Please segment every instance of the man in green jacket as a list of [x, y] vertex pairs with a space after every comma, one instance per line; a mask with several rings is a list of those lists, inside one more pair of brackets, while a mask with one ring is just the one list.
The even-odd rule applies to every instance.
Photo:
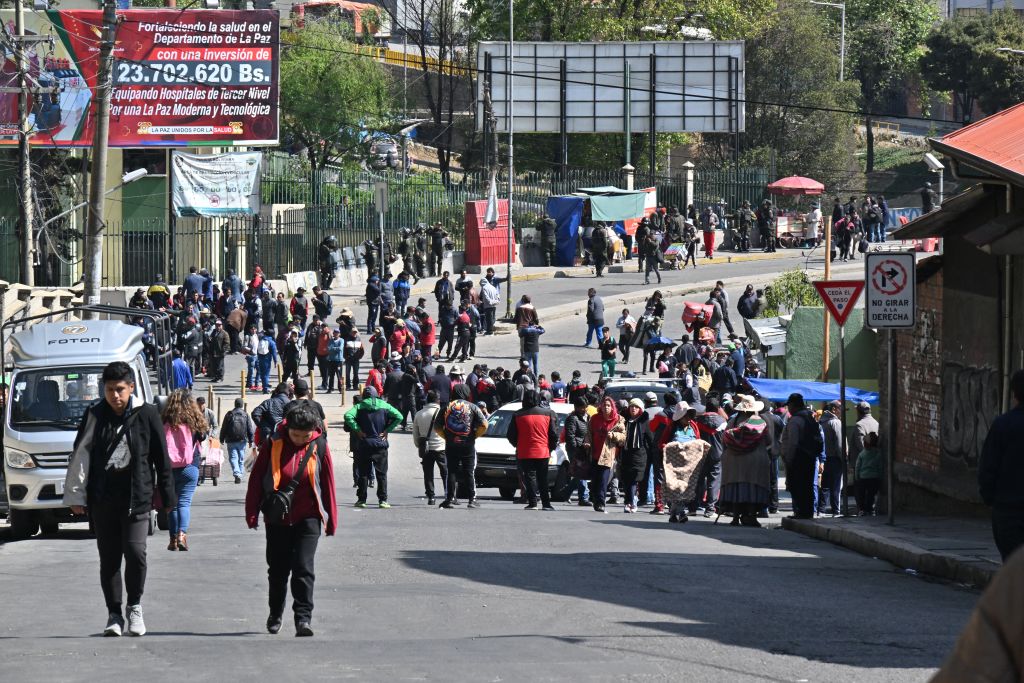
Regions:
[[349, 410], [344, 417], [346, 429], [356, 435], [355, 461], [357, 476], [357, 501], [354, 507], [365, 508], [368, 484], [372, 467], [377, 484], [378, 506], [383, 509], [390, 508], [387, 498], [388, 451], [389, 447], [388, 434], [401, 424], [402, 414], [387, 402], [379, 398], [376, 389], [372, 387], [365, 387], [363, 394], [363, 399]]

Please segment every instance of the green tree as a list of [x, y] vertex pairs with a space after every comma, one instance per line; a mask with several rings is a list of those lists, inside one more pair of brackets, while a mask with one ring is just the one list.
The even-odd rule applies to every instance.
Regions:
[[866, 172], [874, 171], [874, 137], [872, 129], [873, 118], [870, 114], [879, 112], [893, 90], [915, 75], [926, 38], [938, 17], [937, 8], [933, 0], [851, 0], [847, 3], [849, 67], [847, 71], [859, 81], [861, 93], [860, 102], [862, 108], [868, 113], [864, 118], [866, 130]]
[[1021, 101], [1024, 87], [1024, 61], [1019, 54], [999, 52], [999, 47], [1024, 48], [1024, 21], [1010, 7], [990, 14], [955, 18], [938, 25], [926, 41], [927, 50], [920, 59], [921, 76], [926, 85], [938, 92], [948, 92], [954, 97], [965, 121], [969, 121], [976, 102], [986, 114], [991, 114]]
[[785, 272], [774, 280], [765, 288], [766, 308], [762, 313], [762, 317], [774, 317], [790, 313], [800, 306], [821, 306], [821, 300], [805, 271], [795, 268]]
[[386, 68], [369, 57], [358, 53], [358, 47], [344, 38], [333, 25], [319, 23], [306, 29], [284, 33], [280, 67], [281, 124], [284, 134], [305, 148], [311, 169], [315, 171], [324, 168], [326, 164], [352, 158], [361, 148], [361, 130], [383, 128], [390, 120], [391, 104], [391, 82]]
[[[859, 91], [856, 82], [838, 82], [838, 51], [835, 43], [821, 37], [821, 12], [804, 4], [792, 4], [781, 8], [777, 16], [746, 44], [746, 130], [741, 161], [748, 165], [769, 166], [773, 155], [778, 176], [809, 175], [830, 186], [842, 184], [847, 187], [856, 166], [854, 155], [855, 143], [853, 115], [836, 111], [854, 109]], [[731, 140], [718, 136], [706, 136], [702, 152], [708, 162], [723, 163], [729, 159]]]

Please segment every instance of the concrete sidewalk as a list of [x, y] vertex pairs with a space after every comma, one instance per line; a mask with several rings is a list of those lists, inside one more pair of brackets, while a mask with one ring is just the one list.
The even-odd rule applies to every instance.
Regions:
[[915, 515], [897, 515], [896, 524], [889, 527], [884, 516], [870, 517], [824, 518], [809, 520], [787, 518], [782, 520], [782, 528], [848, 548], [862, 554], [885, 560], [903, 568], [980, 588], [984, 588], [1001, 566], [1001, 559], [993, 541], [990, 523], [984, 519], [969, 519]]
[[[512, 268], [512, 283], [551, 279], [592, 276], [595, 269], [591, 266], [557, 267], [533, 266], [520, 266]], [[784, 249], [769, 253], [756, 252], [749, 253], [720, 252], [713, 261], [700, 260], [702, 265], [717, 265], [783, 259], [804, 254], [802, 250]], [[361, 304], [365, 290], [365, 282], [344, 287], [332, 287], [329, 291], [336, 303], [350, 307]], [[427, 276], [411, 287], [411, 297], [416, 297], [431, 293], [438, 278]], [[608, 266], [608, 273], [621, 273], [635, 267], [636, 260]], [[505, 264], [492, 266], [499, 277], [504, 278]], [[459, 272], [452, 272], [453, 281], [458, 278]], [[480, 275], [473, 275], [477, 280]]]

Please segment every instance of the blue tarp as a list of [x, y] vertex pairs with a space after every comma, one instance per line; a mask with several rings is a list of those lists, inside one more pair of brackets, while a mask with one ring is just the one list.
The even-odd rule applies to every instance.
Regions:
[[574, 265], [578, 232], [582, 219], [584, 204], [584, 199], [580, 197], [562, 196], [552, 196], [547, 199], [546, 206], [546, 213], [557, 223], [556, 238], [556, 265], [563, 266], [570, 266]]
[[[791, 393], [800, 393], [806, 401], [828, 401], [840, 399], [840, 385], [836, 383], [827, 383], [798, 380], [766, 379], [747, 378], [748, 382], [761, 397], [776, 402], [786, 401]], [[873, 404], [877, 404], [879, 399], [878, 393], [866, 391], [847, 386], [846, 391], [846, 398], [848, 402], [856, 402], [863, 401]]]

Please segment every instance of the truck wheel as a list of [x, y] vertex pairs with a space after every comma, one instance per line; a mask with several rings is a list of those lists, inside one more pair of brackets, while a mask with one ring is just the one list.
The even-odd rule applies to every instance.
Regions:
[[35, 534], [38, 528], [38, 522], [33, 512], [11, 509], [9, 513], [9, 519], [11, 536], [13, 540], [23, 540], [28, 538]]
[[513, 500], [517, 489], [514, 487], [507, 486], [499, 487], [499, 494], [502, 500]]

